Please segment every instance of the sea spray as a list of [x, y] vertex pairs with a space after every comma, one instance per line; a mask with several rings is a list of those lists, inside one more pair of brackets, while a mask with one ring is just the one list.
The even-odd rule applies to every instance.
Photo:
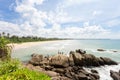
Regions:
[[83, 68], [89, 72], [91, 71], [91, 69], [97, 70], [99, 74], [100, 78], [100, 80], [113, 80], [110, 75], [110, 70], [117, 71], [117, 73], [120, 69], [120, 62], [118, 65], [114, 65], [108, 66], [109, 65], [99, 67], [89, 68]]

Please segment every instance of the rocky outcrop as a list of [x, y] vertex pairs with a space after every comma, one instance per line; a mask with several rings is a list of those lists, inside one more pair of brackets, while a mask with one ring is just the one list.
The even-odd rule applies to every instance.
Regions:
[[83, 69], [83, 67], [99, 66], [106, 65], [114, 65], [118, 64], [114, 61], [108, 58], [102, 57], [95, 57], [94, 55], [90, 54], [86, 54], [86, 51], [79, 49], [80, 50], [72, 51], [70, 52], [69, 56], [67, 56], [63, 54], [57, 54], [53, 56], [49, 57], [43, 57], [43, 55], [34, 54], [33, 53], [32, 58], [29, 62], [29, 64], [31, 64], [34, 66], [28, 65], [27, 67], [32, 69], [33, 70], [37, 70], [49, 75], [50, 76], [52, 77], [52, 80], [99, 80], [100, 76], [99, 78], [99, 73], [95, 70], [91, 70], [91, 73], [90, 73]]
[[59, 68], [64, 67], [68, 67], [69, 65], [69, 60], [67, 56], [63, 54], [58, 54], [56, 55], [51, 57], [49, 61], [49, 64], [52, 66]]
[[32, 57], [32, 59], [28, 62], [34, 65], [48, 65], [53, 66], [58, 68], [62, 67], [75, 66], [84, 66], [88, 67], [91, 66], [95, 66], [110, 65], [117, 65], [117, 62], [114, 61], [109, 58], [103, 57], [95, 57], [94, 55], [90, 54], [85, 54], [86, 52], [80, 49], [78, 50], [75, 51], [77, 52], [71, 51], [69, 55], [70, 56], [67, 56], [63, 54], [57, 54], [53, 56], [49, 57], [43, 57], [43, 55], [33, 54]]
[[49, 58], [47, 57], [43, 57], [43, 55], [36, 54], [32, 54], [31, 57], [32, 57], [30, 61], [29, 62], [29, 63], [34, 65], [35, 66], [42, 66], [40, 65], [44, 66], [42, 65], [46, 66], [44, 65], [49, 65]]
[[111, 64], [116, 65], [118, 64], [118, 63], [114, 61], [109, 58], [104, 57], [100, 57], [101, 61], [102, 59], [105, 65], [113, 65]]
[[[117, 62], [114, 61], [109, 58], [103, 57], [95, 57], [94, 55], [90, 54], [81, 53], [80, 50], [76, 50], [76, 52], [72, 51], [71, 50], [70, 54], [73, 60], [74, 64], [74, 65], [81, 66], [95, 66], [108, 65], [117, 65]], [[84, 52], [83, 50], [82, 52]]]
[[105, 51], [107, 50], [101, 49], [97, 49], [97, 51]]
[[77, 52], [75, 53], [85, 54], [87, 52], [85, 50], [79, 49], [75, 51]]
[[120, 80], [120, 69], [119, 72], [117, 72], [110, 70], [110, 75], [113, 79], [114, 80]]

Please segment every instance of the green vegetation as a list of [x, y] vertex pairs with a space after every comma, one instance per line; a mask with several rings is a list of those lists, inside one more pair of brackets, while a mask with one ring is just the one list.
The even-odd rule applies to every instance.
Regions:
[[7, 40], [3, 35], [1, 38], [0, 36], [0, 59], [5, 60], [3, 59], [9, 60], [11, 58], [11, 54], [12, 46], [7, 46], [8, 42], [9, 44], [9, 40]]
[[51, 80], [50, 77], [42, 73], [33, 71], [23, 67], [22, 66], [19, 62], [18, 60], [10, 60], [12, 61], [1, 62], [0, 65], [0, 80]]
[[3, 36], [10, 41], [10, 42], [15, 43], [27, 42], [31, 42], [40, 41], [44, 41], [57, 40], [62, 40], [64, 39], [56, 38], [47, 38], [34, 36], [22, 36], [22, 37], [14, 35], [10, 36], [10, 34], [8, 32], [7, 34], [3, 32], [3, 33], [0, 34], [0, 37]]
[[50, 77], [42, 73], [33, 71], [23, 67], [22, 66], [18, 60], [12, 59], [11, 59], [10, 55], [11, 57], [11, 52], [12, 48], [11, 46], [7, 46], [8, 42], [9, 44], [10, 42], [6, 36], [4, 36], [4, 33], [0, 38], [0, 80], [50, 80]]

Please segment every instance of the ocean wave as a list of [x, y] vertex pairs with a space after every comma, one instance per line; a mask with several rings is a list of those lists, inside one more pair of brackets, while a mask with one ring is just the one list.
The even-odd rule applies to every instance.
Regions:
[[117, 71], [117, 73], [120, 69], [120, 64], [116, 65], [106, 66], [108, 65], [99, 67], [91, 68], [83, 68], [86, 69], [89, 73], [91, 69], [93, 69], [97, 70], [100, 76], [100, 80], [113, 80], [110, 75], [110, 70]]

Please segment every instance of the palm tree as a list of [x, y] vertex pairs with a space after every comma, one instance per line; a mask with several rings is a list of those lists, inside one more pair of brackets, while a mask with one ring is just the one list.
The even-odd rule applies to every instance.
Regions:
[[8, 32], [7, 35], [8, 39], [10, 36], [10, 34]]
[[2, 32], [2, 36], [5, 36], [5, 32]]

